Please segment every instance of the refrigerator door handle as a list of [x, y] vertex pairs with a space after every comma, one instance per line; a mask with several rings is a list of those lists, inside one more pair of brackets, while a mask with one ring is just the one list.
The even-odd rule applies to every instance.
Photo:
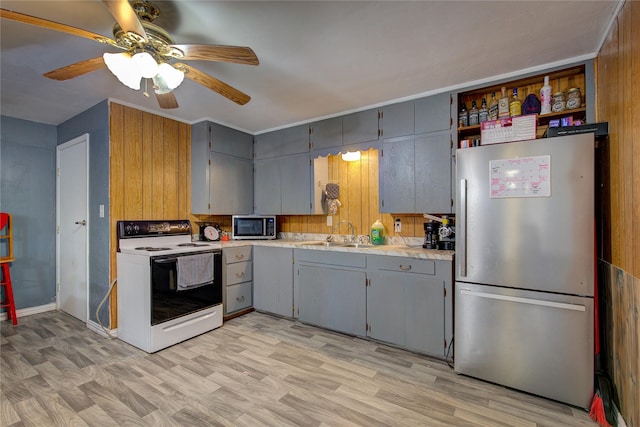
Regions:
[[467, 277], [467, 271], [466, 231], [467, 209], [467, 179], [460, 179], [459, 198], [459, 218], [456, 219], [459, 234], [458, 245], [456, 255], [459, 259], [458, 265], [459, 267], [459, 277]]
[[512, 302], [556, 308], [577, 311], [585, 312], [586, 308], [584, 305], [561, 303], [550, 301], [525, 298], [481, 292], [477, 292], [467, 289], [461, 289], [461, 294], [483, 298]]

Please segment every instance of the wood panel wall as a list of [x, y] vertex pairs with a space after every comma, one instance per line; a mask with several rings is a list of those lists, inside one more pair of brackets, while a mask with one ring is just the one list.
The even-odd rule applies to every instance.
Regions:
[[279, 217], [279, 223], [280, 231], [297, 233], [338, 234], [348, 234], [348, 226], [340, 225], [338, 230], [334, 231], [335, 226], [344, 220], [351, 222], [359, 235], [368, 235], [372, 224], [377, 219], [381, 219], [386, 229], [387, 236], [400, 235], [393, 232], [395, 219], [400, 218], [402, 222], [402, 235], [406, 237], [424, 237], [423, 225], [425, 221], [421, 215], [404, 215], [380, 214], [379, 207], [378, 153], [375, 148], [363, 151], [360, 161], [349, 162], [343, 161], [340, 156], [330, 155], [328, 159], [329, 173], [329, 180], [337, 182], [340, 186], [340, 195], [339, 199], [342, 205], [338, 210], [338, 214], [333, 216], [333, 226], [327, 226], [327, 215], [287, 215]]
[[[111, 280], [117, 277], [116, 254], [117, 247], [116, 232], [116, 221], [121, 220], [164, 219], [195, 219], [190, 216], [191, 204], [191, 125], [165, 118], [111, 102], [110, 109], [110, 184], [111, 270]], [[115, 287], [111, 297], [111, 328], [117, 327], [117, 300]]]
[[624, 5], [602, 47], [596, 62], [596, 119], [609, 122], [609, 138], [600, 150], [601, 179], [600, 210], [601, 230], [599, 234], [602, 244], [600, 256], [601, 274], [599, 278], [604, 285], [604, 295], [606, 326], [604, 332], [607, 370], [614, 383], [618, 404], [628, 426], [640, 426], [640, 321], [639, 317], [640, 297], [640, 124], [638, 109], [640, 95], [640, 2], [628, 1]]

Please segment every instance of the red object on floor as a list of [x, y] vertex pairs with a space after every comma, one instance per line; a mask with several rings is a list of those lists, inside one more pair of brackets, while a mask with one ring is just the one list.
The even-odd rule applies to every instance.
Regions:
[[12, 322], [13, 326], [17, 325], [17, 318], [14, 299], [11, 280], [9, 264], [8, 262], [1, 263], [2, 279], [1, 278], [0, 286], [4, 288], [4, 298], [0, 304], [0, 308], [6, 308], [8, 317]]

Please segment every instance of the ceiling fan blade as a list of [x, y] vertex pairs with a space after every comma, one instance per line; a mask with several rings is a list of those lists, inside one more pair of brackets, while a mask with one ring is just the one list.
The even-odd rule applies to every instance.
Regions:
[[128, 32], [132, 32], [144, 38], [145, 42], [147, 38], [146, 32], [133, 8], [131, 6], [128, 0], [102, 0], [102, 2], [107, 8], [111, 14], [119, 24], [123, 31]]
[[116, 46], [115, 41], [110, 38], [92, 32], [56, 22], [4, 9], [0, 9], [0, 17], [2, 18], [37, 26], [44, 28], [67, 33], [72, 35], [86, 38]]
[[234, 46], [211, 45], [189, 44], [171, 45], [184, 53], [184, 57], [179, 58], [185, 60], [204, 60], [226, 62], [253, 65], [258, 65], [259, 61], [256, 55], [252, 49], [248, 47]]
[[223, 82], [201, 71], [182, 63], [177, 63], [175, 67], [185, 71], [185, 77], [186, 77], [216, 92], [240, 105], [246, 104], [251, 98], [242, 92]]
[[158, 94], [156, 91], [156, 98], [160, 107], [164, 109], [172, 109], [180, 107], [177, 102], [176, 98], [173, 92], [162, 94]]
[[82, 61], [53, 70], [44, 74], [45, 77], [56, 80], [62, 81], [77, 77], [107, 67], [102, 57], [94, 58]]

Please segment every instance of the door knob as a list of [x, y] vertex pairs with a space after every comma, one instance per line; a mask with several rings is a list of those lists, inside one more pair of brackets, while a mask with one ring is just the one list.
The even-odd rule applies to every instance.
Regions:
[[76, 221], [75, 224], [80, 225], [81, 225], [85, 226], [86, 224], [86, 220], [81, 220], [83, 221]]

